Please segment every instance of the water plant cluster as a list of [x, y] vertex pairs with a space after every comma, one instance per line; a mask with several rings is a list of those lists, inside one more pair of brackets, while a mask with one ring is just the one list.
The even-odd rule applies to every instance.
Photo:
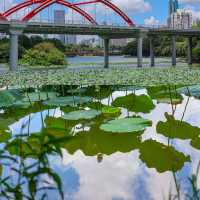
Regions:
[[27, 71], [11, 72], [0, 74], [0, 87], [7, 86], [32, 87], [42, 86], [47, 85], [134, 85], [146, 87], [147, 86], [172, 85], [192, 85], [200, 83], [200, 70], [197, 68], [185, 68], [187, 67], [179, 68], [181, 67], [173, 68], [144, 68], [140, 69], [130, 68], [126, 68], [97, 69], [69, 70], [71, 69], [49, 70], [40, 70], [36, 71], [32, 70]]
[[[52, 156], [57, 159], [63, 156], [62, 150], [65, 149], [69, 154], [73, 154], [80, 150], [86, 156], [95, 156], [98, 162], [103, 162], [104, 156], [109, 156], [117, 152], [127, 153], [137, 149], [141, 162], [148, 168], [155, 169], [158, 173], [171, 172], [175, 174], [182, 169], [185, 164], [191, 162], [191, 157], [181, 152], [174, 147], [172, 139], [189, 140], [191, 147], [196, 149], [200, 149], [200, 128], [191, 125], [183, 120], [188, 105], [187, 103], [181, 120], [175, 118], [176, 107], [183, 102], [182, 94], [186, 95], [189, 101], [192, 97], [200, 98], [200, 86], [167, 86], [151, 87], [119, 86], [105, 85], [101, 86], [55, 85], [46, 85], [35, 88], [20, 88], [8, 87], [0, 92], [0, 185], [1, 197], [9, 199], [48, 199], [48, 195], [47, 191], [53, 190], [62, 199], [64, 199], [61, 178], [53, 168], [49, 159]], [[151, 113], [160, 102], [171, 105], [171, 113], [165, 113], [165, 121], [160, 121], [156, 124], [142, 115]], [[168, 139], [167, 145], [152, 139], [142, 140], [142, 136], [147, 129], [155, 125], [158, 134]], [[41, 129], [37, 132], [31, 130], [31, 125], [33, 117], [35, 113], [40, 113], [40, 119], [37, 124], [41, 124]], [[14, 132], [10, 127], [21, 120], [22, 121], [19, 133]], [[121, 91], [124, 94], [115, 98], [113, 94], [117, 91]], [[143, 89], [147, 92], [141, 95], [136, 92]], [[199, 196], [199, 193], [194, 191], [193, 196]], [[196, 181], [191, 179], [194, 185]], [[125, 109], [127, 114], [123, 114]]]

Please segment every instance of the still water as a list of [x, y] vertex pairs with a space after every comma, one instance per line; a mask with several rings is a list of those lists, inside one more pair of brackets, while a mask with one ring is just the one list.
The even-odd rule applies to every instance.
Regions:
[[72, 86], [50, 86], [34, 89], [9, 89], [0, 91], [0, 176], [0, 199], [41, 199], [58, 200], [62, 199], [71, 200], [135, 200], [188, 199], [199, 199], [198, 187], [200, 189], [198, 173], [200, 158], [200, 85], [187, 87], [179, 87], [171, 86], [163, 87], [141, 88], [130, 86]]

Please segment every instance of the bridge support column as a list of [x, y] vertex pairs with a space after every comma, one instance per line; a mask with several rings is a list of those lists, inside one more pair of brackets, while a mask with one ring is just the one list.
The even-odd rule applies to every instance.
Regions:
[[154, 67], [155, 65], [155, 60], [154, 47], [153, 39], [154, 38], [150, 37], [150, 55], [151, 65], [150, 63], [151, 67]]
[[105, 39], [104, 40], [104, 68], [109, 68], [109, 39], [107, 38]]
[[9, 33], [10, 31], [10, 56], [9, 60], [10, 68], [11, 71], [16, 71], [18, 68], [18, 50], [19, 52], [18, 46], [18, 42], [19, 34], [20, 36], [23, 32], [24, 27], [25, 29], [25, 24], [16, 24], [16, 22], [12, 23], [14, 24], [11, 23]]
[[188, 40], [188, 64], [191, 65], [192, 65], [192, 37], [189, 37]]
[[139, 36], [137, 40], [137, 65], [138, 67], [142, 67], [143, 61], [143, 37], [141, 36]]
[[172, 36], [172, 66], [176, 66], [176, 36]]

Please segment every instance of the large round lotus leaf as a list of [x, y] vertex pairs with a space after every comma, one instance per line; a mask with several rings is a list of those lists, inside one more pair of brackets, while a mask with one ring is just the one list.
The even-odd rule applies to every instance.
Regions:
[[11, 138], [11, 134], [4, 131], [0, 130], [0, 143], [3, 143], [7, 141]]
[[177, 91], [182, 94], [184, 94], [188, 96], [192, 96], [198, 98], [200, 98], [200, 85], [192, 85], [194, 86], [183, 87], [178, 89]]
[[62, 116], [63, 119], [70, 120], [75, 120], [88, 119], [92, 119], [96, 117], [101, 114], [101, 112], [93, 109], [89, 110], [84, 110], [74, 111], [66, 114]]
[[130, 111], [137, 112], [148, 113], [155, 107], [152, 100], [146, 95], [142, 95], [138, 96], [134, 94], [131, 94], [123, 97], [119, 97], [112, 102], [112, 105], [116, 107], [122, 107], [126, 108]]
[[52, 106], [77, 106], [77, 105], [86, 103], [91, 101], [92, 100], [91, 97], [88, 97], [84, 96], [86, 97], [72, 96], [69, 96], [65, 97], [60, 97], [54, 98], [44, 102], [45, 105]]
[[177, 120], [172, 116], [166, 113], [165, 112], [165, 116], [167, 120], [166, 122], [158, 122], [157, 127], [156, 126], [157, 133], [161, 134], [169, 138], [190, 139], [197, 138], [200, 133], [200, 128], [196, 127], [193, 126], [185, 122]]
[[190, 143], [192, 146], [193, 147], [199, 150], [200, 150], [200, 136], [197, 137], [192, 139]]
[[157, 87], [151, 87], [147, 89], [149, 95], [152, 99], [156, 99], [158, 102], [159, 103], [176, 104], [180, 104], [182, 102], [183, 98], [177, 91], [179, 90], [176, 90], [175, 86], [172, 87], [168, 86], [159, 86]]
[[147, 140], [141, 144], [139, 149], [140, 151], [140, 159], [146, 164], [148, 168], [155, 168], [158, 172], [162, 173], [167, 171], [171, 171], [175, 172], [181, 169], [183, 166], [185, 162], [189, 162], [190, 161], [190, 157], [189, 156], [185, 156], [183, 153], [176, 151], [173, 147], [167, 146], [164, 145], [153, 140]]
[[145, 128], [151, 125], [152, 124], [151, 121], [150, 121], [146, 119], [134, 117], [134, 118], [117, 119], [115, 120], [110, 121], [107, 123], [101, 125], [100, 128], [102, 130], [107, 132], [120, 133], [137, 132], [145, 130]]
[[115, 114], [119, 114], [121, 112], [120, 108], [109, 106], [103, 106], [102, 111], [103, 114], [114, 115]]
[[8, 91], [10, 90], [6, 90], [4, 91], [0, 91], [0, 107], [8, 107], [13, 105], [16, 100], [16, 99], [13, 95], [13, 94]]
[[102, 103], [98, 102], [92, 102], [86, 106], [88, 106], [88, 107], [92, 109], [99, 110], [104, 114], [111, 115], [119, 114], [121, 113], [121, 109], [116, 107], [103, 105]]
[[111, 96], [113, 89], [112, 91], [112, 87], [111, 86], [107, 86], [101, 85], [103, 86], [94, 86], [88, 87], [85, 93], [85, 95], [93, 97], [93, 98], [102, 99], [109, 97], [110, 94]]
[[42, 101], [49, 99], [55, 98], [57, 95], [57, 93], [53, 92], [34, 92], [32, 93], [27, 93], [26, 96], [22, 101], [28, 102], [31, 101], [31, 102]]

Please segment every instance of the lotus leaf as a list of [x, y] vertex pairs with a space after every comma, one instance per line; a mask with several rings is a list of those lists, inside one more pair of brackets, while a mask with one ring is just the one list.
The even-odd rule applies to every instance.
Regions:
[[185, 122], [184, 122], [177, 120], [172, 116], [166, 113], [165, 112], [165, 116], [167, 120], [166, 122], [158, 122], [157, 127], [157, 133], [163, 134], [165, 136], [171, 138], [189, 139], [192, 139], [198, 137], [199, 134], [200, 136], [200, 128], [196, 127], [193, 126]]
[[122, 107], [126, 108], [130, 111], [138, 113], [138, 112], [147, 113], [148, 113], [155, 107], [152, 100], [146, 95], [142, 95], [138, 96], [134, 94], [131, 94], [123, 97], [119, 97], [112, 102], [112, 105], [116, 107]]
[[63, 119], [75, 121], [76, 120], [81, 120], [83, 119], [87, 120], [92, 119], [100, 115], [101, 113], [102, 112], [92, 109], [90, 110], [83, 110], [75, 111], [68, 113], [67, 113], [61, 117], [63, 118]]
[[165, 86], [159, 86], [157, 87], [152, 87], [147, 89], [148, 93], [152, 99], [156, 99], [158, 102], [159, 103], [163, 103], [172, 104], [170, 103], [177, 105], [175, 104], [180, 104], [182, 102], [183, 98], [177, 91], [175, 87]]
[[177, 91], [182, 94], [184, 94], [188, 96], [192, 96], [198, 98], [200, 98], [200, 85], [192, 85], [194, 86], [183, 87], [178, 89]]
[[3, 143], [7, 141], [11, 138], [11, 134], [4, 131], [1, 131], [0, 129], [0, 143]]
[[60, 97], [54, 98], [44, 102], [45, 105], [52, 106], [75, 106], [86, 103], [90, 102], [92, 100], [91, 97], [87, 97], [85, 96], [86, 97], [72, 96], [68, 96], [66, 97]]
[[0, 91], [0, 107], [9, 107], [13, 105], [15, 103], [16, 99], [14, 95], [8, 90], [3, 90], [5, 91]]
[[92, 86], [88, 87], [85, 93], [85, 95], [90, 96], [97, 99], [103, 99], [109, 97], [110, 94], [111, 96], [113, 89], [112, 91], [112, 87], [110, 86], [106, 86], [103, 85], [99, 86]]
[[147, 140], [141, 144], [139, 149], [140, 153], [140, 159], [146, 164], [148, 168], [154, 168], [160, 173], [166, 172], [167, 171], [171, 171], [175, 172], [181, 169], [183, 166], [185, 162], [189, 162], [190, 161], [190, 157], [189, 156], [185, 156], [184, 154], [177, 151], [172, 147], [168, 146], [166, 146], [153, 140]]
[[146, 127], [151, 126], [152, 123], [149, 120], [137, 117], [134, 117], [132, 118], [118, 119], [110, 121], [107, 123], [101, 125], [100, 128], [102, 130], [107, 132], [120, 133], [137, 132], [142, 131], [146, 129]]
[[193, 147], [199, 150], [200, 150], [200, 136], [197, 137], [192, 139], [190, 143]]
[[27, 102], [32, 101], [30, 102], [44, 101], [48, 99], [51, 99], [56, 97], [57, 95], [57, 93], [53, 92], [34, 92], [30, 93], [27, 93], [26, 96], [22, 101]]

